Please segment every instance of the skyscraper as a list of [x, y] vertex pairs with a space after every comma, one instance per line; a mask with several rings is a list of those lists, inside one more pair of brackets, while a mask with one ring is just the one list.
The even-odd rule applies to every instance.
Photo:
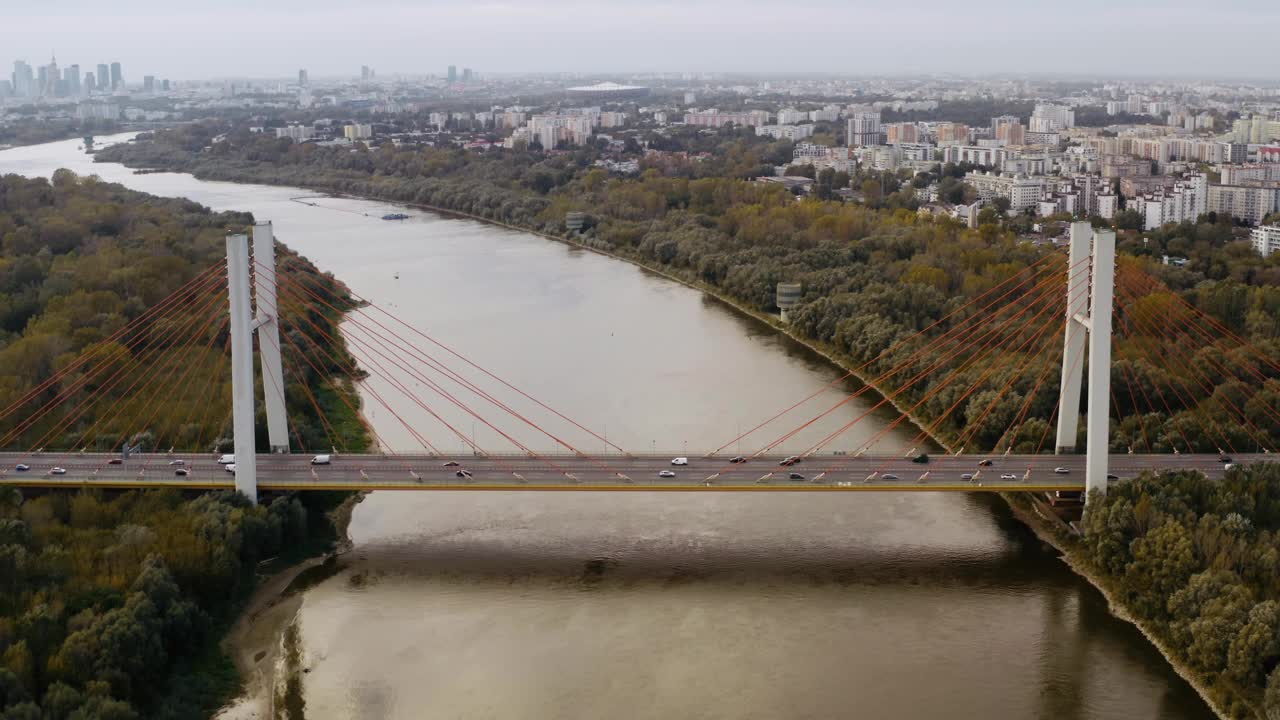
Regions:
[[457, 73], [457, 69], [455, 65], [448, 65], [448, 82], [453, 83], [457, 81], [458, 77]]
[[143, 89], [145, 93], [154, 93], [156, 89], [155, 84], [155, 77], [151, 75], [145, 75], [143, 83]]
[[14, 71], [12, 77], [15, 95], [21, 97], [30, 97], [34, 95], [35, 77], [32, 67], [24, 61], [19, 60], [14, 62]]
[[98, 90], [105, 90], [109, 88], [110, 77], [108, 65], [104, 64], [98, 64], [96, 77]]
[[123, 81], [121, 64], [118, 62], [112, 62], [110, 68], [110, 89], [114, 91], [123, 87], [124, 81]]
[[308, 70], [304, 69], [300, 69], [298, 72], [298, 85], [301, 87], [307, 87], [309, 84]]
[[65, 95], [71, 97], [78, 97], [81, 93], [81, 78], [79, 65], [73, 64], [66, 68], [63, 72], [63, 78], [65, 86]]
[[84, 76], [82, 92], [85, 94], [90, 94], [97, 86], [97, 81], [94, 72], [87, 72]]
[[465, 83], [471, 81], [473, 77], [473, 73], [471, 68], [464, 68], [462, 74], [462, 79]]

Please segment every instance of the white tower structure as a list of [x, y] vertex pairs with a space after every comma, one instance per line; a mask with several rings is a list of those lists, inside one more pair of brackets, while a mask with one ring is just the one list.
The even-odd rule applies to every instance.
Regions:
[[[245, 234], [230, 235], [226, 237], [232, 354], [233, 423], [236, 489], [256, 503], [257, 499], [253, 333], [258, 332], [269, 440], [273, 452], [287, 452], [288, 444], [278, 327], [273, 233], [271, 223], [261, 223], [254, 227], [254, 260], [256, 272], [251, 273], [249, 239]], [[250, 283], [251, 275], [255, 282], [257, 311], [255, 315]]]
[[254, 324], [257, 333], [269, 443], [272, 453], [288, 453], [289, 447], [281, 357], [276, 289], [277, 285], [273, 228], [271, 222], [257, 223], [253, 231], [253, 274], [255, 282], [255, 315]]
[[[1066, 323], [1056, 449], [1059, 454], [1075, 452], [1080, 410], [1080, 398], [1087, 338], [1089, 375], [1088, 388], [1089, 395], [1086, 435], [1086, 491], [1106, 491], [1109, 453], [1109, 409], [1115, 250], [1115, 233], [1109, 230], [1097, 231], [1087, 221], [1072, 224], [1070, 236]], [[1090, 260], [1090, 280], [1086, 284], [1082, 267], [1086, 259]], [[1089, 301], [1085, 309], [1086, 292]]]

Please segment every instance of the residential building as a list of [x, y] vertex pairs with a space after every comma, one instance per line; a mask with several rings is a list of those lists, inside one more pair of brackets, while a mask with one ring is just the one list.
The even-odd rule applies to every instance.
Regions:
[[1209, 188], [1207, 177], [1202, 174], [1194, 174], [1175, 184], [1171, 190], [1161, 189], [1152, 194], [1138, 196], [1131, 201], [1130, 208], [1141, 214], [1144, 219], [1144, 229], [1151, 230], [1158, 228], [1167, 223], [1194, 222], [1201, 214], [1205, 213], [1209, 204], [1208, 193]]
[[76, 108], [76, 116], [78, 120], [86, 120], [90, 119], [99, 120], [116, 120], [120, 118], [120, 110], [119, 106], [113, 103], [93, 102], [80, 102]]
[[1269, 214], [1277, 211], [1280, 200], [1280, 183], [1264, 181], [1243, 181], [1244, 184], [1232, 185], [1209, 185], [1207, 210], [1222, 215], [1229, 215], [1234, 218], [1258, 224]]
[[1280, 251], [1280, 225], [1272, 225], [1259, 227], [1254, 229], [1251, 234], [1252, 244], [1259, 254], [1265, 257], [1274, 252]]
[[1224, 185], [1233, 185], [1249, 180], [1272, 181], [1280, 180], [1280, 164], [1274, 163], [1252, 163], [1254, 164], [1230, 165], [1225, 165], [1218, 167], [1221, 174], [1220, 182]]
[[124, 82], [121, 63], [117, 62], [113, 62], [110, 66], [110, 89], [113, 91], [124, 88]]
[[276, 138], [289, 138], [296, 142], [301, 142], [315, 138], [315, 130], [313, 126], [295, 125], [291, 125], [283, 128], [275, 128]]
[[810, 137], [814, 134], [815, 126], [812, 124], [805, 124], [801, 125], [771, 125], [757, 126], [754, 133], [758, 136], [768, 136], [778, 140], [783, 138], [795, 141], [805, 138]]
[[1010, 200], [1010, 209], [1015, 212], [1037, 207], [1043, 193], [1044, 187], [1044, 179], [1025, 176], [972, 172], [965, 175], [964, 181], [975, 189], [981, 199], [988, 200], [998, 197], [1004, 197]]
[[308, 71], [305, 69], [300, 69], [298, 72], [298, 83], [299, 87], [309, 87], [309, 80]]
[[809, 113], [797, 110], [793, 108], [787, 108], [777, 112], [777, 125], [790, 125], [805, 122], [809, 120]]
[[106, 64], [97, 64], [96, 80], [97, 84], [96, 89], [101, 91], [105, 91], [109, 89], [111, 84], [109, 66]]
[[[747, 113], [724, 113], [714, 110], [686, 113], [684, 117], [684, 124], [704, 127], [719, 128], [729, 124], [733, 124], [741, 126], [757, 126], [766, 124], [768, 120], [768, 113], [764, 111], [754, 111]], [[766, 116], [761, 120], [761, 112]]]
[[879, 112], [854, 112], [847, 121], [847, 141], [849, 146], [871, 146], [880, 144], [881, 129]]
[[921, 140], [918, 126], [914, 123], [892, 123], [884, 126], [887, 144], [892, 145], [903, 143], [917, 143]]
[[964, 162], [986, 167], [998, 167], [1002, 165], [1007, 153], [1003, 148], [974, 146], [949, 145], [943, 148], [943, 162], [958, 164]]
[[938, 145], [954, 144], [965, 145], [969, 143], [970, 130], [968, 126], [961, 123], [945, 122], [936, 124], [935, 129]]
[[1013, 120], [1000, 123], [994, 130], [994, 136], [997, 141], [1007, 145], [1011, 145], [1016, 146], [1025, 144], [1025, 128], [1015, 117]]
[[599, 114], [599, 125], [603, 128], [612, 128], [624, 126], [628, 117], [626, 112], [606, 111]]
[[368, 124], [352, 124], [343, 126], [343, 132], [344, 138], [354, 141], [359, 140], [369, 139], [373, 137], [372, 125]]
[[1037, 104], [1029, 120], [1029, 130], [1038, 133], [1050, 133], [1074, 127], [1075, 123], [1074, 110], [1067, 106], [1051, 104]]

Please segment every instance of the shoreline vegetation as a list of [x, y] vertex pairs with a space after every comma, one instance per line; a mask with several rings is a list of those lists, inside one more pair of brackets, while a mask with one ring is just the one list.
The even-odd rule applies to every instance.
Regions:
[[[406, 188], [397, 178], [349, 170], [338, 171], [314, 158], [295, 158], [290, 162], [264, 154], [251, 158], [249, 153], [225, 152], [230, 157], [205, 156], [170, 145], [142, 143], [114, 148], [98, 160], [122, 162], [131, 167], [156, 168], [189, 173], [203, 179], [295, 186], [330, 194], [351, 196], [426, 208], [443, 214], [464, 217], [566, 243], [622, 260], [699, 290], [784, 333], [847, 371], [870, 359], [865, 349], [857, 346], [856, 336], [869, 336], [872, 346], [883, 347], [893, 340], [895, 333], [855, 314], [867, 308], [851, 301], [839, 302], [822, 295], [841, 292], [837, 286], [818, 284], [814, 293], [807, 282], [805, 302], [793, 324], [786, 327], [763, 311], [770, 303], [771, 283], [791, 277], [770, 272], [763, 278], [755, 278], [745, 287], [733, 284], [735, 272], [733, 259], [721, 259], [686, 247], [686, 240], [672, 235], [689, 230], [696, 236], [703, 222], [674, 211], [670, 212], [681, 217], [673, 228], [671, 222], [658, 226], [659, 220], [618, 222], [615, 216], [626, 211], [617, 205], [630, 203], [643, 207], [650, 196], [633, 187], [655, 184], [659, 191], [682, 192], [651, 173], [639, 181], [610, 179], [592, 170], [564, 170], [569, 179], [552, 178], [550, 187], [535, 195], [500, 189], [510, 198], [489, 204], [483, 212], [472, 211], [485, 199], [466, 194], [488, 192], [468, 175], [457, 179], [429, 177]], [[1222, 508], [1198, 502], [1205, 488], [1186, 489], [1195, 482], [1184, 473], [1171, 480], [1169, 475], [1160, 480], [1183, 490], [1184, 497], [1168, 497], [1178, 491], [1168, 492], [1152, 483], [1134, 483], [1136, 497], [1116, 498], [1117, 492], [1094, 505], [1114, 523], [1107, 534], [1096, 528], [1095, 537], [1110, 536], [1120, 549], [1114, 552], [1110, 565], [1100, 566], [1096, 560], [1098, 547], [1054, 534], [1047, 523], [1029, 523], [1055, 546], [1078, 574], [1103, 592], [1117, 617], [1128, 620], [1149, 638], [1175, 669], [1193, 685], [1221, 718], [1261, 716], [1273, 704], [1272, 694], [1280, 694], [1280, 670], [1273, 669], [1280, 663], [1280, 619], [1270, 619], [1279, 589], [1265, 580], [1267, 573], [1280, 574], [1280, 562], [1246, 569], [1234, 554], [1225, 558], [1218, 550], [1222, 544], [1221, 536], [1195, 526], [1205, 521], [1220, 522]], [[1195, 240], [1205, 228], [1191, 225], [1147, 240], [1157, 253], [1175, 247], [1192, 256], [1192, 270], [1158, 271], [1169, 286], [1227, 323], [1231, 323], [1264, 347], [1275, 347], [1277, 310], [1263, 308], [1260, 325], [1252, 315], [1249, 329], [1242, 328], [1243, 312], [1234, 307], [1215, 307], [1215, 290], [1238, 292], [1244, 289], [1262, 296], [1278, 283], [1265, 270], [1243, 282], [1225, 262], [1226, 257], [1246, 259], [1241, 254], [1208, 240]], [[960, 285], [936, 264], [911, 260], [920, 254], [920, 246], [913, 242], [889, 255], [880, 255], [879, 261], [898, 268], [887, 278], [890, 282], [920, 284], [944, 292], [972, 295], [994, 283], [990, 276], [985, 283], [970, 283], [966, 277]], [[945, 222], [933, 223], [925, 231], [942, 241], [960, 244], [977, 253], [971, 242], [976, 240], [990, 248], [986, 263], [1010, 262], [1020, 257], [1017, 247], [996, 228], [987, 225], [971, 235]], [[783, 205], [769, 211], [771, 201], [754, 190], [738, 185], [731, 188], [710, 187], [710, 193], [726, 192], [735, 199], [713, 211], [720, 214], [719, 231], [739, 232], [748, 220], [738, 208], [745, 203], [752, 213], [786, 211]], [[1245, 547], [1254, 546], [1267, 557], [1280, 525], [1280, 518], [1265, 513], [1255, 518], [1236, 512], [1240, 519], [1229, 518], [1244, 536], [1236, 539]], [[1217, 607], [1203, 599], [1187, 598], [1173, 611], [1163, 604], [1178, 591], [1209, 583], [1210, 575], [1218, 575], [1216, 589], [1231, 586], [1233, 577], [1243, 588], [1238, 602], [1228, 608]], [[891, 236], [910, 235], [918, 222], [896, 211], [875, 213], [856, 209], [847, 211], [849, 222], [877, 223]], [[572, 209], [592, 213], [594, 201], [603, 209], [590, 219], [587, 235], [569, 237], [557, 216]], [[1233, 474], [1242, 492], [1256, 497], [1275, 491], [1276, 478], [1248, 476], [1239, 470]], [[1187, 656], [1196, 634], [1215, 622], [1213, 629], [1219, 632], [1217, 645], [1206, 649], [1192, 662]], [[854, 315], [849, 327], [822, 330], [826, 318], [814, 316], [823, 311], [834, 311], [847, 317]], [[380, 151], [369, 163], [391, 167], [404, 155], [415, 155], [414, 150]], [[1116, 426], [1112, 432], [1121, 450], [1136, 440], [1137, 426]], [[1247, 628], [1260, 638], [1252, 648], [1233, 649], [1232, 636]], [[864, 264], [878, 262], [874, 251], [870, 256], [859, 252], [835, 258], [833, 267], [846, 263]], [[1264, 387], [1252, 389], [1255, 397], [1267, 393], [1262, 403], [1276, 406], [1272, 394], [1278, 387], [1272, 373]], [[1187, 407], [1167, 418], [1148, 418], [1151, 423], [1178, 421], [1192, 417], [1199, 408]], [[1176, 535], [1181, 531], [1187, 542], [1163, 548], [1149, 536]], [[1163, 577], [1156, 568], [1171, 557], [1180, 562], [1176, 578]], [[814, 247], [802, 242], [778, 251], [803, 257], [810, 254]], [[512, 203], [533, 202], [528, 220], [512, 210]], [[866, 314], [888, 315], [901, 321], [902, 312], [894, 308], [876, 308]], [[855, 243], [873, 240], [875, 229], [854, 232]], [[1226, 670], [1230, 657], [1250, 655], [1252, 664], [1241, 659], [1230, 675]], [[1152, 370], [1132, 361], [1126, 371], [1134, 370], [1150, 379]], [[572, 201], [553, 189], [560, 184], [566, 193], [579, 190], [582, 197]], [[1260, 711], [1267, 674], [1272, 676], [1265, 711]], [[423, 151], [429, 162], [450, 154], [446, 151]], [[934, 299], [926, 292], [912, 297], [924, 305], [932, 305]], [[796, 227], [793, 232], [811, 234], [815, 226], [807, 223]], [[1158, 589], [1163, 599], [1154, 604], [1148, 594], [1152, 587]], [[1233, 565], [1230, 578], [1219, 576], [1222, 564]], [[288, 155], [298, 149], [277, 143], [280, 154]], [[439, 205], [439, 198], [457, 199], [457, 206]], [[1135, 237], [1126, 249], [1148, 246]], [[946, 447], [949, 433], [940, 433], [934, 437]], [[683, 190], [696, 198], [697, 192], [690, 182]], [[918, 314], [915, 321], [904, 324], [918, 329], [922, 321]], [[882, 295], [872, 299], [891, 305], [893, 300]], [[1212, 444], [1206, 438], [1200, 451], [1212, 451]], [[864, 274], [856, 279], [864, 283], [877, 280]], [[1022, 253], [1020, 262], [1026, 263], [1035, 253]], [[1172, 644], [1170, 633], [1179, 636], [1179, 645]], [[736, 215], [727, 226], [722, 215]], [[1137, 587], [1139, 581], [1147, 581], [1151, 587]], [[526, 159], [511, 162], [533, 163], [537, 161]], [[1246, 681], [1256, 689], [1246, 692]], [[911, 418], [919, 426], [924, 426], [918, 417]], [[748, 241], [748, 247], [765, 240]], [[731, 252], [741, 253], [744, 248], [736, 247]], [[1168, 452], [1170, 445], [1155, 450]], [[437, 202], [424, 202], [423, 195]], [[932, 241], [926, 241], [924, 248], [932, 247]], [[696, 245], [700, 238], [687, 240]], [[851, 346], [855, 353], [842, 351]], [[1124, 363], [1125, 352], [1118, 353]], [[812, 268], [805, 275], [813, 277]], [[1280, 708], [1280, 698], [1273, 701]], [[450, 170], [439, 171], [447, 176]]]
[[[185, 718], [211, 715], [239, 693], [242, 680], [221, 645], [257, 584], [341, 546], [354, 496], [348, 493], [312, 493], [266, 497], [256, 507], [236, 493], [126, 492], [22, 492], [8, 488], [0, 493], [0, 713], [6, 718]], [[16, 410], [0, 420], [0, 446], [21, 451], [42, 445], [110, 450], [126, 442], [151, 450], [169, 448], [214, 453], [230, 445], [229, 381], [223, 329], [198, 341], [174, 342], [169, 330], [181, 322], [221, 316], [215, 294], [176, 292], [222, 260], [226, 235], [253, 223], [244, 213], [216, 213], [184, 199], [159, 198], [59, 169], [50, 179], [0, 176], [0, 406]], [[304, 381], [333, 412], [330, 422], [342, 429], [347, 448], [367, 448], [371, 442], [357, 413], [343, 409], [341, 373], [323, 365], [305, 377], [286, 377], [286, 394], [301, 395]], [[167, 392], [164, 403], [145, 403], [124, 389], [178, 365], [190, 381]], [[298, 398], [290, 417], [296, 441], [320, 448], [331, 445], [317, 411]], [[351, 302], [341, 284], [283, 246], [278, 267]], [[74, 357], [104, 357], [119, 382], [79, 382], [80, 375], [57, 375]], [[342, 309], [281, 306], [281, 317], [304, 312], [335, 336]], [[168, 319], [148, 318], [149, 307], [175, 296]], [[328, 350], [345, 363], [348, 351], [341, 343]], [[132, 339], [111, 340], [126, 328]], [[93, 381], [97, 368], [81, 374]]]

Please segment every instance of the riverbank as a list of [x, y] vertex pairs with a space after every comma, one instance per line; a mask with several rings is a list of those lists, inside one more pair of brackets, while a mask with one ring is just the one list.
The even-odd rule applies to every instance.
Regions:
[[232, 659], [243, 682], [242, 690], [214, 716], [219, 720], [244, 720], [275, 717], [274, 704], [282, 678], [285, 631], [295, 622], [305, 590], [332, 576], [342, 569], [341, 556], [351, 549], [348, 529], [353, 511], [366, 494], [360, 493], [351, 495], [328, 514], [338, 540], [332, 550], [268, 572], [260, 581], [233, 625], [221, 642], [221, 649]]
[[[1033, 531], [1038, 538], [1058, 551], [1063, 562], [1078, 576], [1085, 580], [1102, 595], [1112, 616], [1131, 625], [1158, 651], [1173, 670], [1192, 687], [1211, 710], [1222, 720], [1230, 720], [1231, 716], [1212, 690], [1210, 681], [1180, 660], [1174, 651], [1154, 631], [1149, 625], [1131, 614], [1116, 597], [1116, 590], [1081, 554], [1077, 539], [1060, 520], [1046, 517], [1039, 511], [1039, 505], [1024, 497], [1001, 493], [1017, 519]], [[1237, 700], [1252, 707], [1252, 702], [1237, 696]], [[1259, 719], [1264, 716], [1255, 709], [1255, 714]]]

